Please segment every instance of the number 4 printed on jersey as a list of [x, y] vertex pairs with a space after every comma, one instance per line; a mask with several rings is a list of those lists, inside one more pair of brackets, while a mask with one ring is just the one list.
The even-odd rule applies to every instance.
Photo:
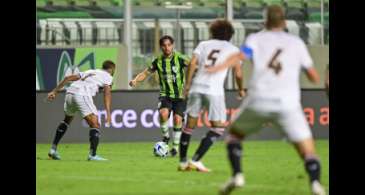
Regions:
[[277, 75], [281, 72], [282, 68], [282, 67], [281, 63], [277, 59], [282, 52], [282, 49], [277, 49], [275, 53], [271, 59], [268, 65], [269, 68], [274, 70], [274, 71]]

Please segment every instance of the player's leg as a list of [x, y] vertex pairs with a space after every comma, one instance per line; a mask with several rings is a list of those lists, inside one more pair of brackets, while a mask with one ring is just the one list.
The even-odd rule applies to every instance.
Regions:
[[188, 98], [186, 111], [187, 115], [187, 120], [183, 127], [181, 136], [180, 141], [179, 149], [180, 163], [178, 170], [189, 170], [187, 158], [187, 153], [190, 142], [191, 135], [193, 131], [197, 124], [199, 113], [200, 115], [200, 110], [202, 106], [201, 94], [195, 93], [191, 93]]
[[170, 140], [168, 124], [168, 120], [170, 115], [170, 112], [172, 105], [171, 101], [167, 98], [160, 98], [159, 106], [159, 112], [160, 128], [162, 135], [163, 136], [162, 141], [168, 144], [169, 140]]
[[60, 160], [61, 158], [57, 151], [57, 147], [60, 141], [64, 135], [68, 128], [70, 124], [73, 119], [73, 116], [69, 116], [65, 115], [65, 117], [63, 121], [61, 121], [57, 128], [52, 144], [51, 148], [48, 154], [49, 158], [56, 160]]
[[70, 94], [66, 94], [65, 98], [64, 107], [65, 117], [63, 121], [61, 121], [56, 130], [56, 131], [52, 144], [51, 148], [48, 154], [49, 158], [52, 159], [56, 160], [60, 160], [61, 158], [58, 152], [57, 153], [57, 148], [58, 144], [64, 135], [72, 121], [74, 117], [73, 116], [74, 114], [77, 110], [77, 108], [74, 102], [73, 101], [73, 96]]
[[220, 192], [221, 195], [226, 195], [230, 193], [234, 188], [243, 186], [245, 182], [241, 163], [243, 148], [241, 143], [244, 139], [246, 137], [258, 131], [263, 126], [261, 125], [270, 119], [252, 110], [246, 109], [244, 104], [242, 104], [239, 111], [233, 118], [232, 123], [228, 129], [229, 134], [226, 138], [226, 146], [228, 157], [230, 164], [232, 172], [232, 177], [221, 187]]
[[315, 146], [309, 126], [305, 118], [303, 111], [300, 108], [294, 111], [286, 112], [282, 113], [279, 119], [280, 125], [282, 125], [284, 130], [288, 136], [289, 139], [293, 144], [298, 153], [304, 162], [305, 169], [309, 177], [309, 182], [310, 182], [313, 194], [318, 195], [324, 195], [326, 190], [321, 186], [320, 182], [321, 164], [315, 150]]
[[86, 121], [90, 128], [89, 132], [90, 152], [89, 150], [88, 160], [98, 161], [107, 160], [97, 155], [97, 150], [101, 133], [100, 130], [100, 125], [98, 121], [98, 113], [93, 101], [92, 97], [84, 96], [75, 96], [75, 101], [78, 106], [79, 111], [80, 111], [83, 118]]
[[190, 162], [190, 168], [202, 172], [209, 172], [210, 170], [204, 166], [202, 162], [200, 161], [210, 148], [213, 144], [219, 137], [223, 135], [224, 129], [223, 123], [220, 121], [210, 121], [211, 125], [212, 125], [210, 129], [202, 139], [197, 149]]
[[192, 159], [191, 163], [191, 167], [199, 171], [206, 172], [211, 171], [205, 167], [200, 161], [201, 159], [206, 153], [213, 144], [224, 132], [224, 123], [226, 120], [226, 109], [224, 96], [216, 96], [204, 95], [204, 100], [208, 106], [209, 111], [208, 117], [210, 121], [211, 125], [210, 129], [203, 138], [200, 143]]
[[96, 154], [98, 145], [99, 145], [99, 141], [101, 133], [100, 130], [100, 126], [98, 120], [98, 116], [93, 113], [90, 114], [84, 117], [85, 120], [88, 124], [90, 128], [89, 133], [90, 150], [88, 160], [107, 160], [101, 157]]
[[186, 104], [184, 100], [173, 101], [173, 107], [172, 109], [174, 113], [173, 120], [174, 124], [173, 133], [174, 131], [173, 140], [173, 147], [170, 153], [171, 153], [172, 156], [175, 156], [177, 154], [180, 142], [182, 131], [182, 125], [184, 114], [186, 108]]
[[170, 152], [172, 156], [176, 156], [177, 152], [178, 154], [178, 149], [182, 132], [181, 127], [182, 129], [182, 117], [179, 115], [174, 113], [173, 120], [174, 120], [174, 124], [173, 133], [174, 131], [173, 138], [173, 147]]
[[180, 164], [178, 168], [178, 170], [184, 171], [186, 170], [190, 170], [187, 157], [188, 148], [190, 143], [191, 136], [194, 128], [196, 127], [198, 119], [197, 117], [193, 117], [188, 114], [187, 121], [182, 131], [179, 148]]

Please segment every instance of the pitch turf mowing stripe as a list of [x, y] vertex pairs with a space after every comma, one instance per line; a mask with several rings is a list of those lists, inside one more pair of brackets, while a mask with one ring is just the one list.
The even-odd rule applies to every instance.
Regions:
[[[36, 191], [37, 195], [117, 195], [121, 194], [126, 195], [176, 195], [193, 194], [206, 195], [217, 194], [218, 187], [229, 177], [231, 173], [227, 159], [225, 145], [222, 141], [217, 141], [203, 159], [204, 164], [214, 171], [210, 173], [188, 172], [177, 172], [178, 158], [171, 157], [162, 159], [153, 156], [152, 151], [154, 142], [121, 143], [99, 143], [98, 154], [110, 160], [106, 162], [92, 162], [86, 161], [88, 153], [89, 144], [65, 144], [61, 143], [58, 147], [62, 161], [46, 160], [50, 144], [37, 144], [36, 149]], [[253, 195], [305, 195], [310, 194], [308, 180], [302, 162], [290, 144], [282, 141], [248, 141], [244, 143], [243, 163], [246, 181], [245, 187], [232, 193], [232, 195], [244, 194]], [[328, 160], [328, 141], [319, 141], [315, 144], [322, 163], [322, 181], [328, 191]], [[192, 156], [199, 143], [195, 141], [189, 146], [188, 157]]]

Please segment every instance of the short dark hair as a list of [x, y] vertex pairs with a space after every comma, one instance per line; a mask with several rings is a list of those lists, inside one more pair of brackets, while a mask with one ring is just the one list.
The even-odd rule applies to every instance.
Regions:
[[231, 38], [234, 33], [234, 29], [231, 23], [227, 20], [222, 19], [218, 19], [211, 23], [209, 30], [213, 39], [223, 40], [230, 41]]
[[107, 70], [113, 68], [111, 69], [115, 69], [115, 67], [116, 65], [111, 60], [107, 60], [105, 61], [104, 61], [102, 65], [102, 69]]
[[159, 41], [159, 45], [162, 46], [163, 42], [167, 39], [170, 40], [171, 43], [174, 44], [174, 40], [171, 36], [167, 35], [165, 35], [161, 37]]
[[283, 8], [281, 6], [277, 5], [272, 5], [268, 7], [266, 11], [266, 18], [265, 25], [266, 29], [271, 30], [269, 29], [275, 28], [282, 27], [283, 23], [285, 20], [285, 12]]

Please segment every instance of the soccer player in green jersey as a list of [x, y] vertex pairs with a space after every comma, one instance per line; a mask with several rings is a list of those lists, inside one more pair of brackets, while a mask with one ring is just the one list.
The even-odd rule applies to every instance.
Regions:
[[183, 93], [185, 82], [185, 69], [189, 63], [187, 58], [180, 53], [174, 50], [174, 39], [170, 36], [166, 35], [160, 38], [159, 42], [162, 52], [162, 54], [155, 59], [150, 66], [140, 73], [132, 80], [128, 83], [131, 87], [135, 87], [137, 83], [145, 80], [148, 76], [157, 71], [159, 77], [160, 89], [159, 106], [160, 126], [163, 136], [162, 142], [163, 140], [167, 145], [170, 139], [168, 128], [168, 120], [172, 109], [173, 112], [174, 130], [173, 143], [173, 147], [170, 152], [172, 156], [176, 156], [177, 153], [181, 135], [182, 122], [186, 105]]

